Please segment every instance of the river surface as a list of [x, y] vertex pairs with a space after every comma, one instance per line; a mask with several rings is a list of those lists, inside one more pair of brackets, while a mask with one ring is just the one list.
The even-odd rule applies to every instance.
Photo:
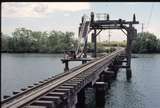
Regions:
[[108, 95], [106, 95], [106, 101], [105, 108], [160, 108], [160, 54], [154, 54], [150, 55], [148, 54], [144, 54], [142, 55], [138, 55], [139, 58], [133, 58], [131, 62], [132, 74], [133, 76], [131, 82], [128, 82], [126, 81], [125, 70], [121, 70], [121, 71], [118, 75], [117, 81], [113, 82], [111, 89], [109, 91]]
[[[1, 73], [2, 71], [1, 77], [2, 77], [1, 81], [2, 88], [1, 99], [3, 95], [12, 95], [12, 91], [17, 90], [19, 91], [22, 88], [24, 88], [30, 85], [34, 85], [32, 84], [39, 81], [42, 81], [50, 77], [63, 72], [64, 68], [64, 64], [62, 64], [61, 59], [62, 57], [63, 59], [63, 54], [9, 54], [3, 53], [1, 56]], [[81, 64], [81, 62], [72, 62], [68, 64], [70, 68], [77, 66]]]
[[[138, 58], [132, 58], [131, 64], [133, 76], [131, 81], [129, 82], [126, 81], [125, 70], [121, 69], [116, 80], [112, 83], [111, 88], [111, 89], [107, 91], [105, 104], [103, 108], [160, 108], [160, 54], [140, 54], [142, 55], [138, 55], [137, 54]], [[59, 73], [63, 72], [64, 66], [60, 60], [63, 56], [62, 54], [7, 54], [3, 53], [2, 55], [1, 53], [1, 96], [6, 95], [11, 95], [12, 91], [16, 90], [20, 90], [20, 88], [22, 88], [32, 84], [41, 80], [47, 79], [47, 78], [55, 75]], [[70, 67], [72, 67], [77, 66], [81, 64], [81, 62], [74, 62], [70, 63]], [[93, 104], [90, 103], [90, 108], [93, 108]], [[94, 104], [93, 98], [88, 102], [93, 102]], [[91, 92], [94, 90], [88, 90]], [[94, 97], [92, 92], [91, 95]]]

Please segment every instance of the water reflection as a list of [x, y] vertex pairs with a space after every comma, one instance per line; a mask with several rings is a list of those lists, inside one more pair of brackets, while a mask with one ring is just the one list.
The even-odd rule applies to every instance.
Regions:
[[144, 104], [142, 103], [145, 103], [141, 101], [143, 101], [143, 94], [142, 94], [136, 89], [135, 85], [132, 81], [128, 82], [127, 83], [125, 76], [124, 78], [125, 74], [123, 71], [120, 73], [119, 74], [117, 80], [112, 83], [112, 86], [110, 90], [109, 90], [107, 95], [106, 96], [106, 101], [105, 108], [145, 108]]

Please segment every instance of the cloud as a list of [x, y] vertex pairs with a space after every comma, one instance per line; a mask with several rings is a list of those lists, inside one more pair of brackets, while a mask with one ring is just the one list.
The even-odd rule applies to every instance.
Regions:
[[90, 9], [90, 4], [86, 2], [87, 3], [80, 3], [82, 2], [77, 3], [76, 1], [76, 3], [72, 2], [69, 3], [65, 2], [61, 3], [56, 2], [52, 3], [51, 2], [47, 3], [47, 2], [42, 3], [30, 2], [29, 3], [21, 2], [17, 3], [19, 2], [4, 2], [6, 3], [2, 3], [2, 17], [43, 17], [50, 13], [60, 11], [70, 12], [74, 12], [83, 10], [87, 10]]

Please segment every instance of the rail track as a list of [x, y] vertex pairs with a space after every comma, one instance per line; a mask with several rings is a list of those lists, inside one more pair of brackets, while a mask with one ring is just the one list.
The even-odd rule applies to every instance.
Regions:
[[[38, 83], [35, 83], [34, 86], [30, 86], [29, 88], [18, 93], [13, 96], [3, 100], [1, 103], [1, 107], [4, 108], [22, 108], [20, 107], [27, 108], [40, 108], [40, 106], [43, 106], [43, 108], [51, 108], [58, 107], [55, 105], [61, 105], [63, 104], [59, 104], [70, 96], [74, 96], [70, 94], [75, 94], [79, 92], [81, 88], [83, 88], [88, 82], [92, 82], [93, 79], [97, 79], [92, 77], [95, 76], [92, 74], [97, 74], [99, 71], [104, 69], [104, 64], [106, 68], [106, 66], [108, 66], [116, 56], [119, 55], [125, 51], [123, 50], [125, 49], [121, 48], [119, 49], [118, 49], [109, 55], [97, 58], [85, 64], [83, 64], [77, 67], [73, 68], [69, 71], [62, 73], [47, 79]], [[75, 100], [74, 98], [75, 97], [69, 99]], [[55, 102], [54, 103], [52, 102], [51, 101], [51, 100]]]

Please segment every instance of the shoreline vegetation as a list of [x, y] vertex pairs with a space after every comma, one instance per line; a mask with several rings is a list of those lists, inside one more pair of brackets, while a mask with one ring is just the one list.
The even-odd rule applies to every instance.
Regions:
[[[13, 31], [12, 36], [4, 35], [6, 34], [1, 33], [1, 53], [34, 53], [53, 54], [61, 54], [65, 52], [63, 51], [70, 50], [76, 50], [76, 49], [78, 45], [78, 40], [74, 38], [74, 33], [72, 32], [65, 32], [57, 31], [53, 30], [49, 32], [34, 31], [24, 28], [16, 28], [14, 32]], [[145, 54], [146, 53], [160, 53], [160, 39], [156, 39], [158, 38], [153, 34], [148, 32], [144, 32], [142, 33], [138, 33], [137, 37], [133, 42], [133, 46], [132, 53], [137, 53], [137, 54], [141, 53]], [[104, 41], [100, 43], [97, 43], [97, 53], [106, 53], [111, 52], [116, 49], [112, 47], [125, 47], [126, 45], [126, 41], [122, 41], [120, 42], [116, 41], [112, 41], [109, 43], [108, 41]], [[93, 48], [93, 45], [90, 41], [87, 45], [88, 51], [88, 53], [91, 53]]]

